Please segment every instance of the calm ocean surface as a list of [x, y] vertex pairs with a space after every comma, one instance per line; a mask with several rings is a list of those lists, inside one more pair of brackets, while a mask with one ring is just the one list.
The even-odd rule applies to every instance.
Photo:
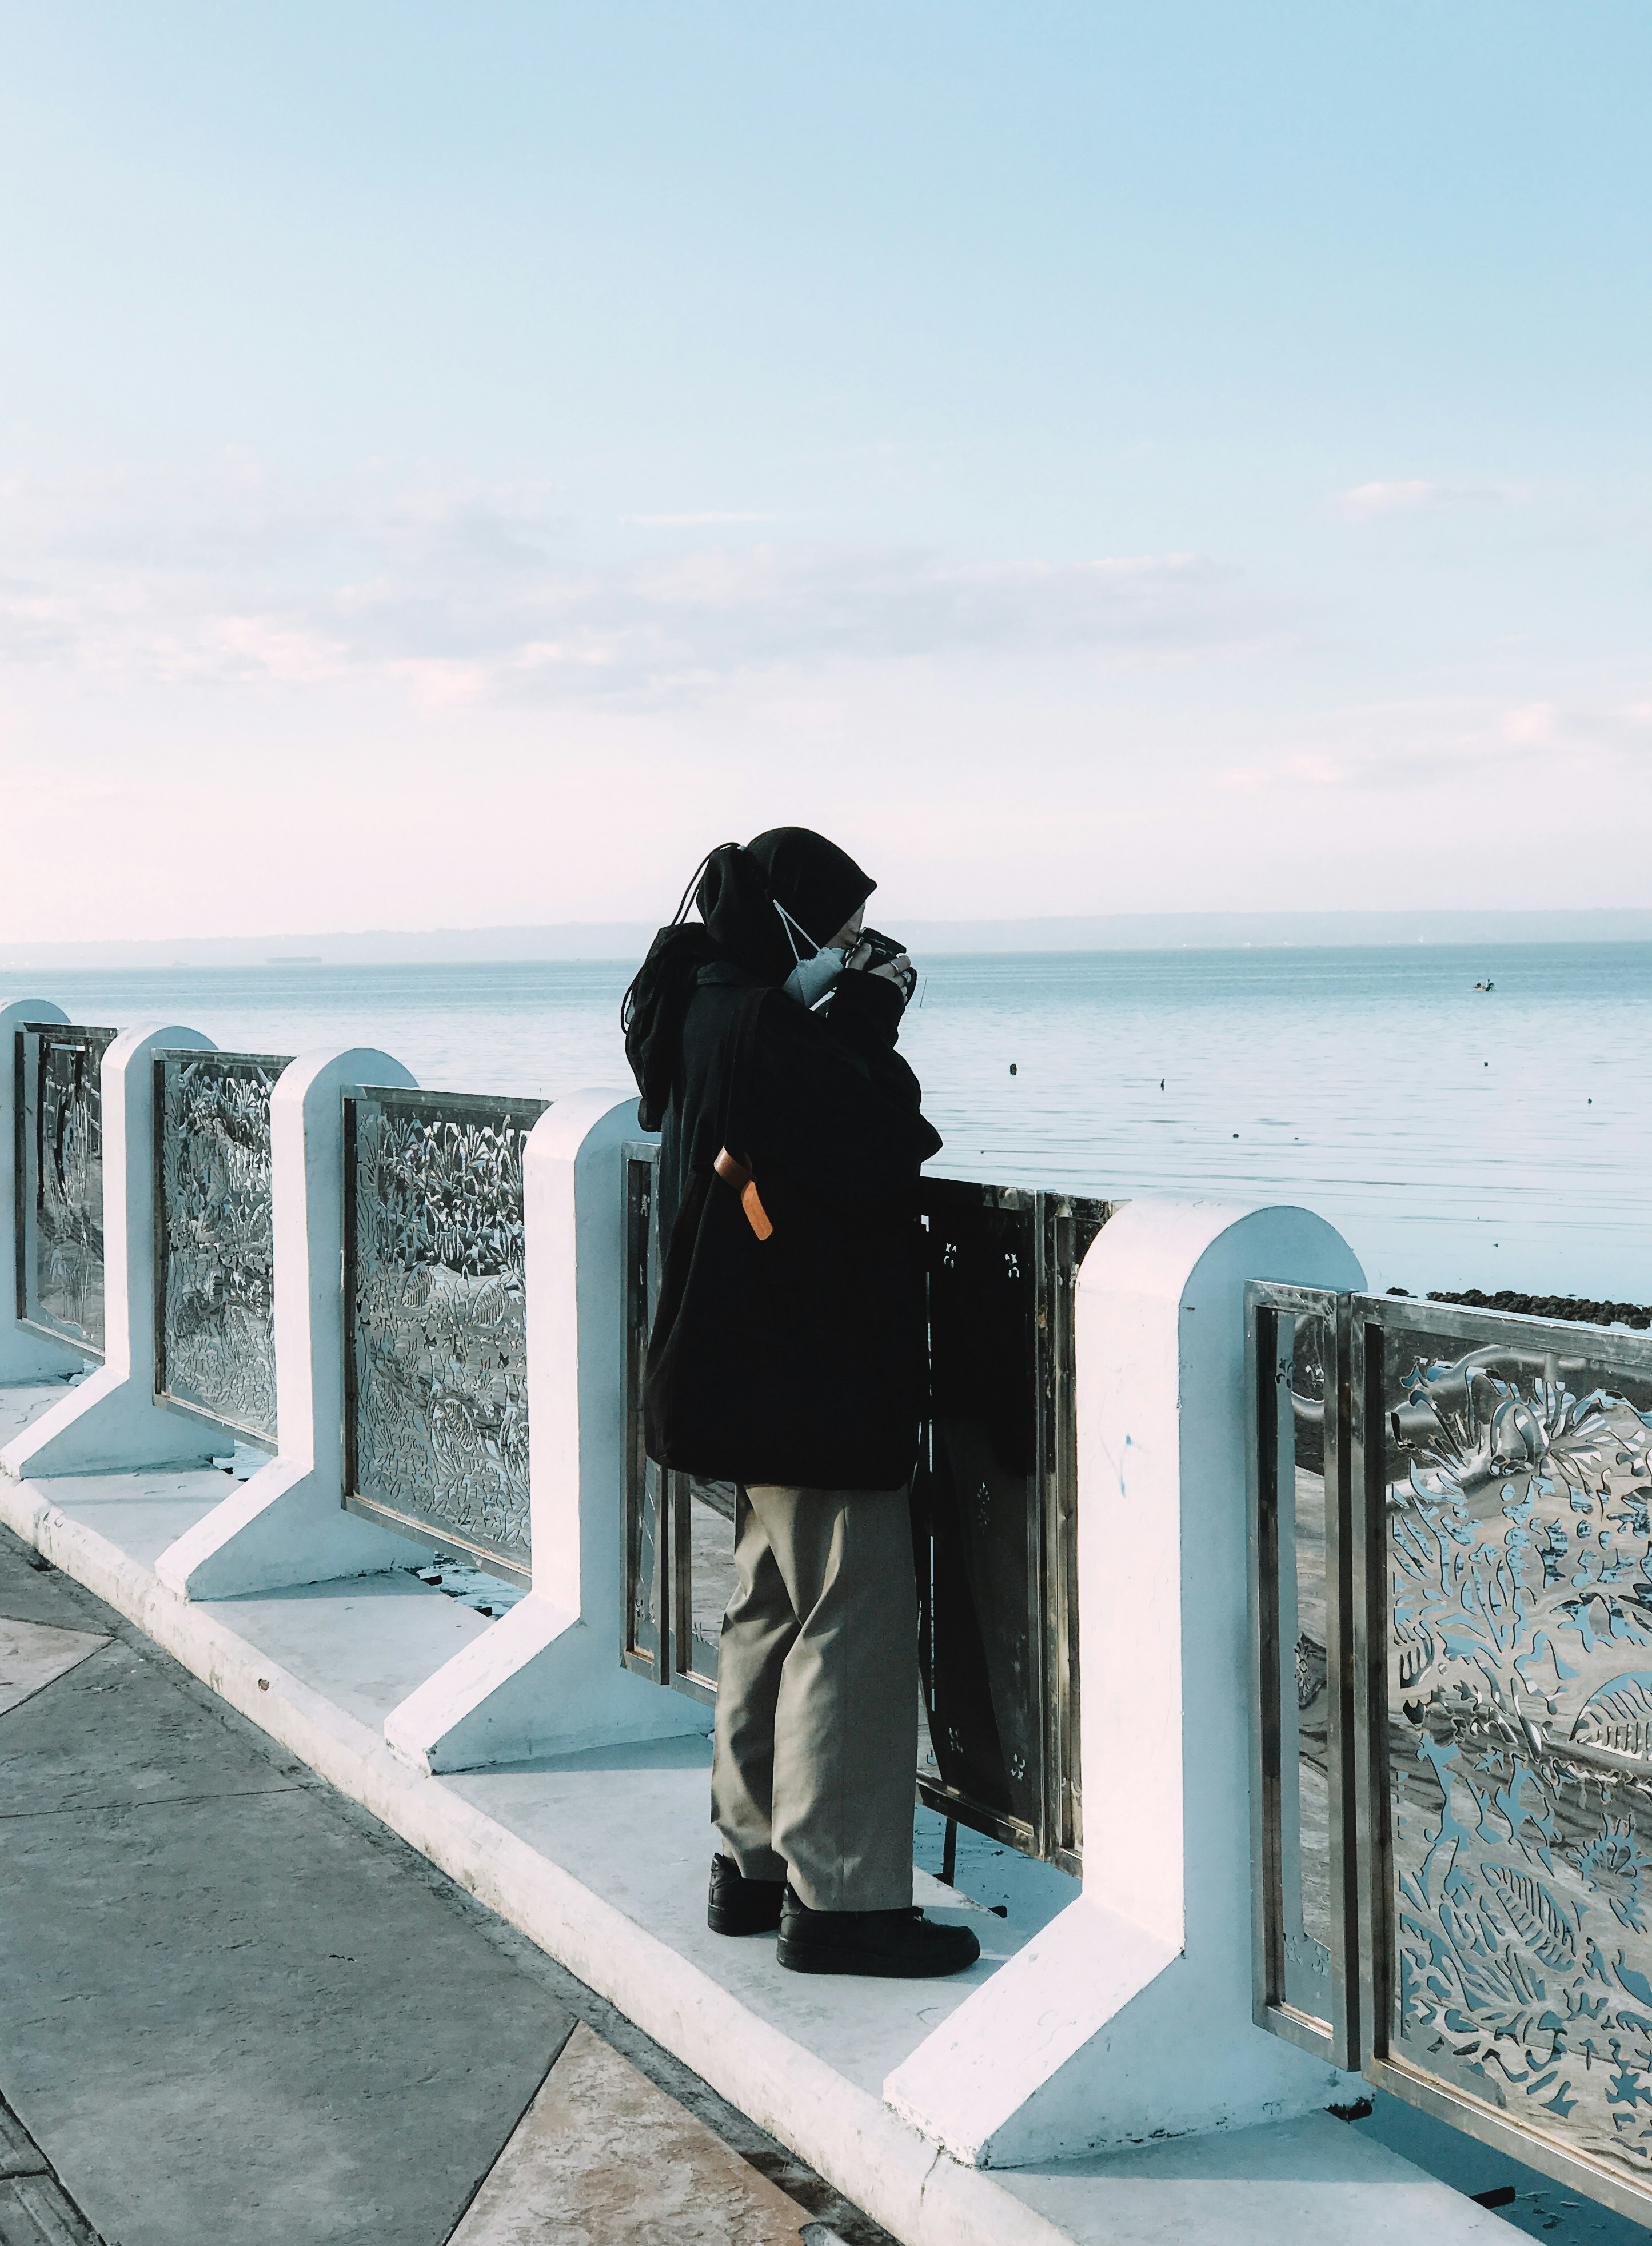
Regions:
[[[1652, 1099], [1652, 944], [946, 956], [927, 961], [902, 1038], [947, 1147], [934, 1167], [955, 1174], [1070, 1185], [1116, 1198], [1152, 1193], [1302, 1202], [1336, 1222], [1363, 1260], [1372, 1286], [1513, 1288], [1652, 1301], [1652, 1204], [1643, 1165]], [[289, 1053], [327, 1044], [385, 1048], [429, 1086], [554, 1096], [588, 1085], [627, 1085], [615, 1014], [629, 964], [569, 962], [427, 967], [302, 967], [0, 975], [0, 1000], [50, 996], [74, 1019], [119, 1025], [164, 1020], [195, 1025], [223, 1046]]]

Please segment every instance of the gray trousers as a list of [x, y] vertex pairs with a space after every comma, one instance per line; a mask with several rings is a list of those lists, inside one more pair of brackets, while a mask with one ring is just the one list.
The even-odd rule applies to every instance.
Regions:
[[913, 1902], [913, 1818], [917, 1746], [916, 1598], [908, 1494], [749, 1487], [736, 1554], [737, 1584], [722, 1625], [712, 1778], [712, 1817], [726, 1852], [748, 1878], [789, 1879], [805, 1905], [826, 1911], [905, 1908]]

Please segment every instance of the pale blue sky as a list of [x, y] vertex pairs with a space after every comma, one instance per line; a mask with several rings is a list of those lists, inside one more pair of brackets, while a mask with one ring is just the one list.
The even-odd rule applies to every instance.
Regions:
[[8, 823], [72, 830], [104, 870], [95, 890], [10, 846], [0, 936], [24, 938], [626, 917], [664, 909], [706, 843], [790, 818], [837, 830], [882, 875], [888, 913], [1646, 902], [1652, 761], [1652, 17], [1642, 2], [1403, 5], [713, 5], [14, 4], [0, 4], [0, 795]]

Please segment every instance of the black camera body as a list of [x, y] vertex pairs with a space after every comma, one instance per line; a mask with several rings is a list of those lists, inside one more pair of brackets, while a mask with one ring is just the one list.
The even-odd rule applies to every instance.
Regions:
[[869, 956], [865, 963], [867, 972], [878, 966], [890, 964], [903, 954], [904, 945], [874, 928], [866, 927], [861, 929], [859, 939], [860, 945], [867, 947]]
[[[889, 966], [905, 955], [905, 946], [880, 930], [867, 927], [860, 930], [860, 943], [867, 951], [861, 971], [869, 972], [880, 966]], [[904, 1004], [910, 1001], [916, 981], [915, 970], [909, 965], [897, 979]]]

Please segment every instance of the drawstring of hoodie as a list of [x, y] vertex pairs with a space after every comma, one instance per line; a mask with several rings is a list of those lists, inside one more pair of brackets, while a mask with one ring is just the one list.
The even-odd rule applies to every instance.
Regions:
[[[794, 968], [782, 986], [787, 994], [809, 1009], [819, 1004], [844, 971], [847, 953], [840, 947], [827, 947], [818, 943], [777, 898], [773, 902], [793, 955]], [[797, 941], [799, 935], [811, 946], [811, 955], [806, 959], [799, 949]]]

